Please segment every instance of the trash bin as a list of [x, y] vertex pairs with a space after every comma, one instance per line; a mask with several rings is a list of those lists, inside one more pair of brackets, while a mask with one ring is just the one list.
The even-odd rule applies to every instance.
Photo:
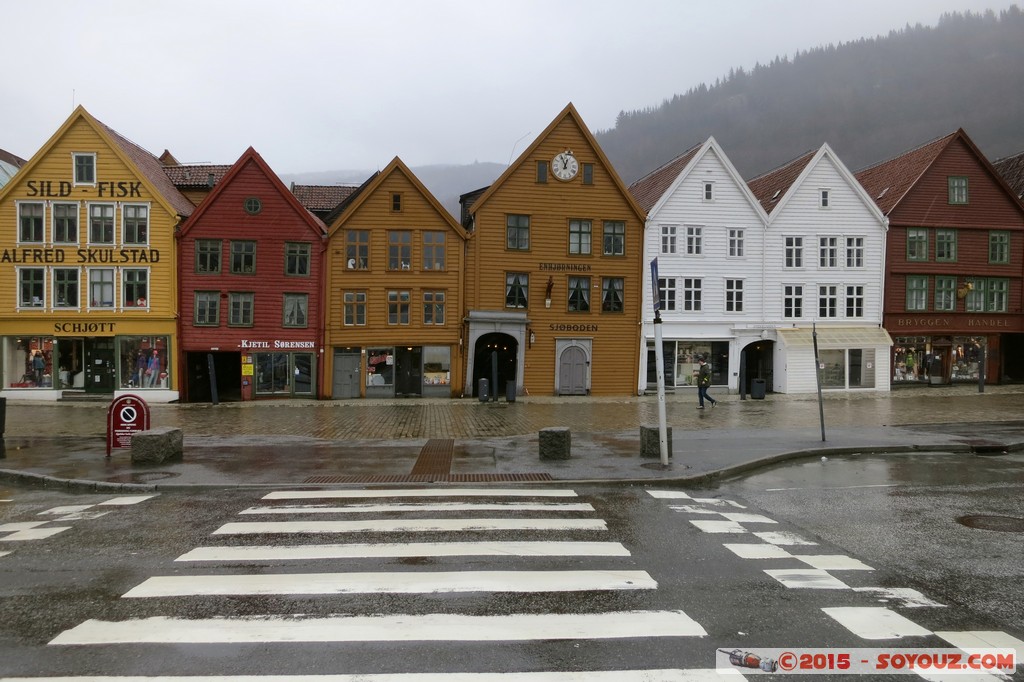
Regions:
[[516, 396], [516, 384], [515, 380], [509, 380], [506, 384], [506, 398], [507, 402], [515, 402]]
[[478, 397], [481, 402], [487, 402], [489, 399], [489, 381], [485, 378], [481, 378], [478, 382]]
[[751, 399], [764, 399], [766, 394], [766, 381], [763, 379], [756, 378], [752, 380], [751, 391]]

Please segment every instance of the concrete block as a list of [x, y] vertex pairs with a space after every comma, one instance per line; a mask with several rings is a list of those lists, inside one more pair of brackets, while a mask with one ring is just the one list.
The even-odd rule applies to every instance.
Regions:
[[[641, 425], [640, 430], [641, 452], [641, 457], [660, 458], [660, 435], [658, 426]], [[672, 458], [672, 427], [668, 425], [667, 432], [668, 456]]]
[[138, 432], [132, 435], [131, 442], [131, 463], [152, 464], [158, 464], [170, 461], [180, 461], [183, 457], [183, 435], [181, 429], [170, 427], [159, 427], [148, 430]]
[[565, 427], [550, 427], [539, 430], [539, 457], [543, 460], [556, 460], [569, 459], [571, 456], [571, 433], [569, 428]]

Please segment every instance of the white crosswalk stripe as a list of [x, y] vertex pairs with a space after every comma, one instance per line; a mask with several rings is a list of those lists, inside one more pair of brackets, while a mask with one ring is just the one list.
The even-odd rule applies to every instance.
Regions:
[[530, 511], [563, 512], [594, 512], [594, 507], [588, 503], [479, 503], [448, 502], [431, 504], [413, 503], [332, 506], [316, 505], [297, 505], [249, 508], [239, 513], [243, 515], [254, 514], [291, 514], [370, 513], [411, 512], [454, 512], [477, 511]]
[[238, 522], [228, 523], [214, 531], [213, 535], [246, 534], [342, 533], [364, 533], [481, 531], [502, 530], [568, 531], [573, 530], [607, 530], [606, 522], [599, 519], [569, 519], [529, 518], [521, 519], [499, 518], [472, 518], [468, 519], [386, 519], [347, 521], [295, 521], [273, 522]]

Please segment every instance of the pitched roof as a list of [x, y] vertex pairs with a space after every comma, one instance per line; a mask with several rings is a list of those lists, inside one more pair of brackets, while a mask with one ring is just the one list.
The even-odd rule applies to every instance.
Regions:
[[939, 155], [951, 142], [957, 136], [963, 134], [962, 130], [957, 131], [931, 141], [888, 160], [870, 166], [855, 173], [856, 178], [881, 209], [884, 214], [888, 215], [931, 165]]
[[648, 213], [665, 193], [679, 175], [700, 149], [702, 145], [696, 145], [680, 155], [631, 184], [628, 189], [631, 194], [643, 210]]
[[816, 154], [818, 150], [811, 150], [779, 167], [754, 178], [747, 182], [749, 188], [766, 213], [770, 214], [778, 202], [797, 179]]
[[15, 155], [0, 149], [0, 187], [6, 184], [14, 175], [27, 161]]
[[28, 161], [2, 149], [0, 149], [0, 161], [4, 162], [19, 168]]
[[299, 185], [292, 183], [291, 190], [301, 204], [309, 210], [315, 212], [329, 212], [336, 208], [343, 200], [356, 191], [359, 187], [352, 185]]
[[327, 233], [326, 224], [304, 207], [273, 171], [262, 157], [250, 146], [234, 164], [230, 166], [229, 170], [196, 208], [190, 219], [182, 226], [181, 235], [186, 234], [201, 218], [217, 200], [243, 168], [252, 163], [267, 177], [283, 199], [292, 206], [298, 215], [302, 217], [317, 234], [322, 237]]
[[1018, 154], [1001, 158], [993, 161], [993, 166], [1019, 198], [1024, 199], [1024, 150]]
[[164, 173], [178, 189], [182, 190], [211, 188], [220, 182], [232, 167], [230, 164], [190, 164], [184, 165], [163, 166]]

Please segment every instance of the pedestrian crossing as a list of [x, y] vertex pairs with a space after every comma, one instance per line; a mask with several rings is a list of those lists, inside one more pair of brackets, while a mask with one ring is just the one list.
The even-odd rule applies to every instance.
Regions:
[[[138, 504], [156, 496], [151, 494], [143, 495], [120, 496], [94, 504], [57, 506], [40, 512], [36, 515], [45, 518], [37, 521], [11, 522], [0, 524], [0, 542], [9, 543], [17, 543], [36, 540], [45, 540], [72, 529], [71, 525], [49, 525], [54, 523], [65, 524], [74, 521], [98, 519], [110, 513], [112, 507], [124, 507]], [[13, 553], [9, 551], [2, 551], [0, 557]]]
[[[416, 647], [486, 643], [508, 648], [512, 661], [519, 660], [524, 643], [547, 648], [558, 642], [649, 642], [708, 637], [705, 628], [682, 609], [648, 608], [652, 600], [631, 600], [629, 596], [656, 592], [659, 582], [635, 563], [629, 548], [609, 537], [609, 524], [572, 489], [411, 488], [407, 489], [274, 490], [237, 513], [248, 520], [228, 520], [210, 532], [207, 541], [177, 557], [164, 575], [151, 576], [120, 595], [125, 602], [150, 605], [131, 617], [88, 619], [55, 635], [49, 647], [131, 647], [144, 645], [207, 646], [387, 645]], [[346, 666], [300, 679], [317, 681], [424, 682], [436, 680], [475, 682], [670, 681], [745, 679], [740, 672], [703, 667], [685, 668], [605, 669], [563, 653], [564, 660], [550, 670], [469, 668], [435, 673], [422, 670], [413, 656], [406, 671], [367, 670], [357, 676]], [[209, 600], [312, 598], [330, 607], [321, 613], [281, 612], [281, 605], [262, 613], [215, 613], [238, 603]], [[286, 682], [299, 676], [279, 675], [232, 676], [227, 669], [224, 676], [203, 676], [203, 682]], [[493, 609], [487, 596], [509, 595], [511, 608]], [[191, 616], [189, 604], [202, 604], [201, 615]], [[305, 561], [321, 569], [309, 573]], [[184, 676], [167, 678], [182, 682], [192, 679]]]

